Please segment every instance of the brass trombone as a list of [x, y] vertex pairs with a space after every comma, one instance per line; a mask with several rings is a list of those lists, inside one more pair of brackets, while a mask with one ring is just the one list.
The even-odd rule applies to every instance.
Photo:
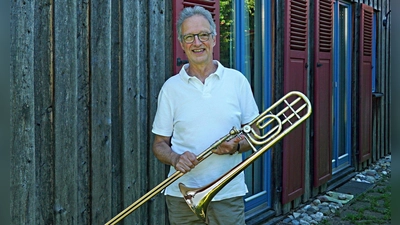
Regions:
[[[232, 128], [228, 134], [218, 140], [199, 155], [198, 154], [197, 159], [200, 163], [212, 154], [212, 150], [218, 147], [221, 143], [242, 134], [253, 150], [253, 154], [215, 181], [210, 184], [200, 188], [190, 188], [181, 183], [179, 185], [180, 190], [185, 200], [192, 211], [200, 218], [207, 223], [207, 207], [215, 195], [228, 183], [276, 143], [307, 119], [311, 114], [312, 110], [310, 101], [305, 95], [298, 91], [291, 91], [263, 112], [247, 125], [240, 129]], [[106, 225], [115, 224], [120, 221], [175, 181], [185, 174], [177, 171], [144, 195], [106, 223]], [[267, 128], [268, 131], [262, 135], [257, 134], [250, 126], [256, 124], [260, 131]], [[274, 114], [273, 111], [281, 110]], [[258, 149], [254, 146], [262, 146]]]

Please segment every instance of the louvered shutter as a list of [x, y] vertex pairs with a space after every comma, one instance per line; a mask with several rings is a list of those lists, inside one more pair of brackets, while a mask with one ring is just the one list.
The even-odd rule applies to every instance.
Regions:
[[360, 49], [359, 54], [360, 59], [359, 76], [359, 108], [358, 106], [359, 114], [359, 132], [359, 136], [358, 140], [359, 146], [359, 159], [361, 163], [367, 160], [371, 157], [372, 123], [372, 43], [373, 8], [367, 5], [363, 4], [361, 6], [360, 31]]
[[[307, 56], [308, 46], [307, 42], [308, 38], [308, 0], [286, 0], [285, 8], [284, 49], [284, 94], [293, 90], [297, 90], [306, 93], [307, 79]], [[284, 204], [300, 196], [304, 193], [305, 153], [305, 124], [301, 124], [283, 139], [283, 163], [282, 186], [282, 203]]]
[[326, 182], [331, 178], [332, 166], [332, 92], [332, 75], [333, 71], [332, 62], [333, 52], [332, 48], [333, 34], [333, 0], [317, 0], [314, 8], [315, 16], [315, 46], [314, 77], [314, 99], [313, 106], [314, 128], [314, 176], [313, 183], [315, 187], [317, 187]]
[[217, 34], [216, 39], [216, 44], [213, 49], [214, 53], [214, 59], [219, 60], [220, 56], [220, 47], [219, 34], [220, 30], [219, 5], [219, 0], [174, 0], [173, 3], [173, 70], [174, 74], [178, 73], [184, 63], [187, 63], [187, 58], [184, 52], [181, 47], [177, 36], [177, 32], [176, 21], [178, 20], [180, 12], [186, 7], [192, 7], [196, 5], [201, 6], [210, 11], [214, 19], [216, 26], [216, 30]]

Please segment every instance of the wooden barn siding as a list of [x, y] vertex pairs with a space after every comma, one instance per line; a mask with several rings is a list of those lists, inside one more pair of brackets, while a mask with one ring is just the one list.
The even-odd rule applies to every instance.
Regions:
[[[275, 18], [275, 23], [272, 23], [275, 29], [272, 29], [275, 34], [273, 37], [275, 39], [273, 43], [274, 49], [273, 55], [274, 59], [273, 63], [274, 71], [275, 76], [272, 76], [271, 82], [273, 85], [271, 88], [273, 92], [272, 97], [272, 102], [274, 102], [281, 98], [284, 95], [283, 90], [283, 79], [284, 57], [284, 30], [285, 22], [284, 24], [285, 1], [282, 1], [282, 4], [278, 4], [274, 1], [272, 1], [272, 7], [274, 12]], [[283, 171], [282, 160], [283, 162], [283, 145], [281, 141], [275, 144], [272, 148], [271, 155], [272, 174], [271, 185], [272, 207], [275, 211], [276, 215], [280, 215], [286, 211], [281, 203]]]
[[[13, 1], [11, 7], [11, 125], [12, 130], [11, 153], [11, 210], [12, 224], [103, 224], [159, 183], [166, 177], [165, 166], [156, 160], [151, 151], [152, 138], [151, 125], [156, 109], [158, 92], [166, 78], [172, 73], [171, 50], [171, 6], [169, 1], [152, 0], [148, 1], [67, 1]], [[125, 224], [167, 224], [164, 200], [161, 193], [124, 220]]]
[[384, 94], [381, 98], [377, 98], [373, 105], [373, 117], [375, 121], [373, 129], [374, 134], [377, 133], [373, 137], [373, 157], [375, 157], [373, 161], [391, 153], [389, 139], [390, 141], [390, 122], [389, 118], [390, 104], [390, 76], [391, 78], [390, 69], [390, 57], [391, 51], [390, 44], [391, 16], [389, 13], [386, 29], [382, 24], [383, 19], [388, 11], [391, 9], [390, 1], [387, 0], [382, 2], [379, 6], [380, 11], [377, 15], [377, 29], [376, 36], [378, 43], [376, 49], [377, 58], [376, 59], [376, 91]]
[[[149, 87], [149, 98], [153, 100], [148, 104], [150, 121], [148, 125], [151, 130], [152, 121], [155, 115], [157, 104], [158, 93], [165, 80], [170, 77], [173, 70], [173, 64], [174, 60], [171, 56], [173, 55], [172, 50], [173, 35], [170, 28], [175, 25], [175, 21], [172, 21], [172, 2], [167, 0], [162, 1], [154, 0], [149, 5], [149, 11], [152, 15], [149, 16], [149, 22], [152, 26], [149, 26], [149, 31], [151, 43], [149, 45], [149, 60], [148, 64], [149, 68], [149, 73], [154, 75], [150, 76]], [[149, 209], [148, 215], [150, 218], [150, 224], [168, 224], [167, 215], [165, 211], [165, 202], [162, 194], [160, 194], [150, 202], [151, 206]], [[153, 188], [165, 179], [168, 166], [163, 165], [151, 154], [149, 161], [148, 173], [149, 187]], [[153, 143], [153, 136], [149, 136], [149, 142]], [[152, 146], [148, 146], [148, 150], [150, 150]]]
[[[373, 157], [361, 165], [356, 159], [353, 160], [357, 170], [365, 169], [366, 167], [380, 158], [391, 153], [388, 141], [390, 137], [389, 113], [390, 63], [390, 21], [391, 17], [389, 15], [387, 28], [382, 27], [382, 21], [386, 13], [390, 8], [390, 0], [373, 0], [353, 1], [353, 30], [355, 33], [353, 37], [353, 75], [358, 74], [358, 45], [359, 21], [359, 3], [367, 4], [373, 7], [377, 16], [376, 26], [377, 30], [377, 35], [376, 62], [377, 70], [376, 74], [377, 80], [376, 87], [377, 91], [384, 93], [384, 96], [374, 101], [373, 108], [373, 136], [372, 144], [373, 142]], [[273, 154], [273, 203], [273, 207], [277, 215], [288, 213], [292, 209], [298, 207], [300, 204], [308, 201], [319, 194], [327, 191], [328, 185], [324, 184], [315, 189], [312, 184], [312, 176], [306, 174], [305, 189], [305, 193], [300, 197], [286, 204], [282, 205], [280, 201], [280, 184], [282, 180], [281, 173], [281, 151], [282, 147], [279, 143], [274, 147]], [[283, 66], [283, 57], [282, 53], [283, 45], [283, 33], [278, 31], [283, 30], [283, 14], [284, 4], [275, 4], [276, 17], [276, 26], [275, 45], [276, 49], [274, 54], [275, 58], [275, 73], [277, 75], [274, 79], [274, 95], [279, 96], [281, 95]], [[353, 133], [353, 141], [352, 148], [354, 152], [357, 147], [355, 139], [357, 135], [355, 132], [357, 128], [356, 120], [356, 113], [353, 118], [354, 123], [352, 127]], [[308, 145], [307, 150], [306, 162], [310, 162], [311, 159], [309, 147], [312, 145]], [[353, 94], [353, 113], [356, 109], [355, 106], [357, 102], [357, 95]], [[314, 44], [313, 40], [309, 40], [311, 48], [308, 50], [312, 53]], [[306, 173], [312, 173], [312, 168], [306, 168]], [[309, 54], [309, 62], [312, 62], [313, 55]], [[310, 32], [313, 33], [313, 24], [310, 25]], [[314, 15], [310, 16], [310, 23], [312, 23]], [[352, 83], [356, 84], [357, 79], [353, 79]], [[312, 0], [310, 9], [314, 8]], [[353, 86], [353, 91], [357, 90], [356, 87]], [[311, 15], [313, 10], [309, 10]]]
[[[11, 136], [11, 144], [12, 148], [11, 157], [11, 163], [12, 167], [10, 171], [11, 175], [10, 186], [11, 196], [10, 201], [17, 204], [11, 204], [11, 217], [13, 224], [36, 224], [35, 218], [38, 216], [37, 209], [40, 206], [35, 203], [38, 197], [33, 195], [37, 189], [36, 184], [36, 162], [41, 159], [36, 159], [35, 148], [35, 100], [33, 95], [34, 91], [34, 80], [32, 74], [34, 74], [34, 4], [31, 2], [13, 2], [11, 9], [12, 9], [11, 16], [15, 19], [11, 25], [11, 37], [11, 61], [16, 63], [12, 63], [10, 70], [11, 74], [10, 83], [11, 87], [10, 96], [12, 96], [11, 107], [11, 128], [14, 132]], [[14, 104], [18, 101], [18, 105]]]

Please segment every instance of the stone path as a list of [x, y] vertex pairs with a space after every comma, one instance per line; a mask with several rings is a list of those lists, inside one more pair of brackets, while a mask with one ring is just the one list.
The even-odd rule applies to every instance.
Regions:
[[[301, 207], [291, 213], [285, 218], [276, 224], [283, 225], [302, 225], [319, 224], [330, 225], [371, 224], [390, 224], [391, 220], [390, 198], [391, 192], [390, 180], [391, 172], [391, 156], [389, 155], [381, 159], [362, 172], [358, 173], [354, 178], [341, 188], [339, 188], [333, 192], [328, 192], [323, 195], [317, 196], [311, 203]], [[362, 189], [363, 193], [359, 193], [353, 188], [365, 186], [368, 188]], [[355, 190], [355, 194], [353, 195], [346, 192], [349, 188]]]

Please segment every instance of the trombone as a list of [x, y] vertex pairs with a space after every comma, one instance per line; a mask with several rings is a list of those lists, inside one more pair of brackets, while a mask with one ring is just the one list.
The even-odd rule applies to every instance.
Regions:
[[[252, 148], [253, 152], [251, 155], [215, 181], [201, 188], [190, 188], [181, 183], [179, 185], [180, 190], [185, 200], [189, 207], [197, 216], [207, 223], [207, 209], [209, 204], [215, 195], [228, 183], [280, 140], [307, 119], [311, 114], [312, 110], [310, 101], [304, 94], [298, 91], [291, 91], [281, 98], [244, 127], [240, 129], [232, 128], [229, 133], [218, 140], [196, 157], [200, 163], [212, 154], [212, 150], [216, 148], [223, 142], [231, 139], [239, 135], [243, 135]], [[175, 181], [185, 174], [177, 171], [133, 203], [105, 224], [107, 225], [116, 224]], [[258, 134], [250, 127], [255, 123], [260, 130], [269, 130], [264, 134]], [[261, 146], [258, 150], [255, 146]], [[274, 114], [278, 110], [278, 112]]]

